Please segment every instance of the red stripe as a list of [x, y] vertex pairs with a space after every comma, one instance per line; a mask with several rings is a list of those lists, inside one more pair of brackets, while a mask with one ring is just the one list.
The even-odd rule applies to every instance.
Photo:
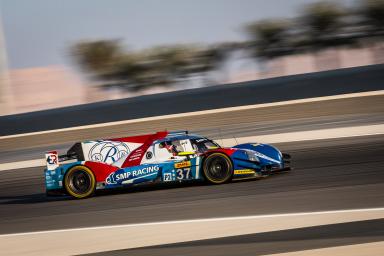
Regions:
[[83, 164], [86, 166], [90, 168], [94, 174], [97, 182], [104, 182], [110, 173], [117, 171], [120, 168], [101, 162], [95, 162], [87, 161]]
[[[154, 134], [150, 134], [134, 136], [127, 137], [115, 138], [109, 139], [107, 140], [116, 141], [126, 142], [139, 143], [144, 143], [158, 133]], [[166, 133], [168, 134], [167, 131]]]
[[140, 164], [145, 153], [148, 149], [153, 143], [156, 140], [164, 138], [168, 135], [168, 132], [164, 131], [166, 132], [159, 132], [148, 137], [146, 141], [143, 144], [143, 145], [132, 151], [126, 159], [122, 166], [122, 168], [133, 166], [136, 166]]

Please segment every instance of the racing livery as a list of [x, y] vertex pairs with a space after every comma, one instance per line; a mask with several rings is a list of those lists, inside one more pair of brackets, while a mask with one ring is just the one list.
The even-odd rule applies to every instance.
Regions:
[[77, 198], [85, 198], [93, 195], [96, 190], [115, 188], [140, 184], [190, 181], [195, 180], [200, 180], [215, 184], [221, 184], [233, 180], [263, 177], [273, 173], [290, 170], [289, 163], [290, 156], [281, 152], [276, 148], [267, 144], [252, 143], [240, 144], [230, 148], [224, 148], [212, 140], [195, 134], [190, 134], [186, 131], [176, 132], [169, 132], [165, 131], [151, 134], [102, 140], [87, 141], [76, 143], [69, 149], [65, 155], [59, 155], [55, 150], [45, 153], [46, 164], [45, 175], [45, 182], [47, 195], [62, 194], [67, 194]]

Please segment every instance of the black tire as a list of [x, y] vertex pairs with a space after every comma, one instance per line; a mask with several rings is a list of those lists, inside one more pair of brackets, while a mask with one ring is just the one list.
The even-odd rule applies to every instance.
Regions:
[[96, 180], [94, 175], [90, 169], [85, 166], [79, 165], [80, 166], [75, 166], [68, 170], [64, 178], [64, 187], [68, 194], [74, 197], [79, 199], [89, 197], [93, 195], [95, 191], [96, 185]]
[[222, 153], [215, 153], [208, 155], [205, 159], [203, 165], [203, 174], [207, 181], [213, 184], [222, 184], [227, 182], [230, 181], [233, 175], [233, 166], [231, 161], [229, 157], [226, 155]]

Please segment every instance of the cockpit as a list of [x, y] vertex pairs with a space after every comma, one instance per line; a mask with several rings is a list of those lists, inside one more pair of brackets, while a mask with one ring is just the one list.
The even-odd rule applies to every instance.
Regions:
[[193, 152], [202, 153], [210, 149], [213, 149], [220, 148], [220, 145], [213, 141], [203, 137], [191, 137], [189, 138], [174, 138], [166, 140], [160, 142], [158, 148], [161, 149], [165, 149], [171, 154], [175, 156], [179, 154], [181, 152]]

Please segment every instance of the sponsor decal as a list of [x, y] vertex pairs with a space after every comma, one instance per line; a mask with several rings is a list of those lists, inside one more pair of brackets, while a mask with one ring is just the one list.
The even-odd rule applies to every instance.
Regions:
[[234, 173], [236, 175], [241, 175], [254, 174], [255, 172], [254, 170], [248, 169], [244, 169], [242, 170], [235, 170]]
[[106, 182], [108, 184], [116, 184], [121, 183], [126, 181], [133, 180], [132, 181], [139, 178], [142, 178], [153, 175], [153, 174], [157, 174], [160, 168], [158, 164], [153, 166], [148, 166], [136, 169], [124, 170], [126, 169], [121, 169], [113, 173], [112, 173], [107, 177]]
[[174, 165], [175, 168], [181, 168], [190, 167], [191, 165], [191, 161], [186, 161], [182, 162], [176, 163]]
[[48, 164], [52, 165], [57, 164], [57, 155], [53, 154], [50, 154], [48, 155], [46, 160]]
[[92, 147], [89, 152], [88, 157], [91, 161], [102, 162], [109, 163], [110, 164], [117, 161], [117, 160], [126, 155], [130, 152], [130, 151], [127, 145], [121, 142], [107, 141], [102, 141], [97, 143], [93, 146]]
[[163, 178], [164, 181], [172, 181], [173, 179], [172, 178], [172, 174], [170, 173], [164, 173]]
[[144, 153], [143, 149], [141, 148], [139, 148], [137, 149], [131, 153], [131, 154], [128, 159], [128, 161], [133, 161], [140, 160], [142, 157]]
[[175, 170], [170, 170], [172, 171], [163, 172], [163, 181], [165, 182], [170, 181], [174, 181], [176, 177]]
[[47, 170], [55, 170], [59, 165], [58, 160], [58, 156], [56, 151], [52, 151], [45, 154], [45, 158], [46, 162]]

